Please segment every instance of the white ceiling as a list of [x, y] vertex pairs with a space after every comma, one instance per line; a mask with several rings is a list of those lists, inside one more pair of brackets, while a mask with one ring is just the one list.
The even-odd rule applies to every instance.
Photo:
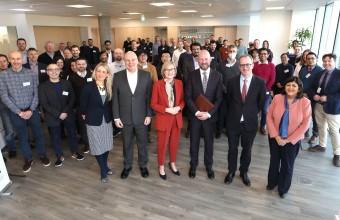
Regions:
[[[154, 18], [162, 16], [173, 18], [178, 18], [199, 17], [202, 15], [212, 15], [217, 18], [233, 14], [249, 14], [263, 11], [267, 7], [273, 7], [284, 6], [286, 10], [293, 10], [316, 9], [321, 5], [326, 4], [330, 0], [166, 0], [162, 1], [150, 0], [0, 0], [0, 13], [23, 13], [10, 10], [20, 8], [27, 9], [31, 9], [36, 11], [26, 13], [31, 14], [61, 16], [77, 16], [86, 14], [97, 15], [107, 15], [114, 19], [116, 18], [129, 17], [135, 19], [140, 19], [140, 15], [124, 15], [123, 12], [136, 12], [143, 13], [146, 18]], [[159, 7], [148, 5], [153, 2], [169, 2], [174, 4], [174, 6], [163, 7]], [[81, 4], [93, 6], [94, 7], [79, 9], [66, 7], [65, 5], [73, 5], [75, 4]], [[180, 10], [194, 10], [199, 11], [196, 13], [181, 13]]]

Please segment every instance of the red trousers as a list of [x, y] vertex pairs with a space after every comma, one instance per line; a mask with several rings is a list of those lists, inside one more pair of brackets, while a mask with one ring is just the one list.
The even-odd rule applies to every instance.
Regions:
[[158, 162], [161, 167], [165, 164], [166, 150], [169, 142], [169, 150], [170, 162], [176, 162], [177, 153], [178, 147], [179, 142], [180, 130], [178, 127], [176, 118], [175, 117], [171, 117], [170, 122], [171, 126], [165, 131], [157, 131], [158, 149]]

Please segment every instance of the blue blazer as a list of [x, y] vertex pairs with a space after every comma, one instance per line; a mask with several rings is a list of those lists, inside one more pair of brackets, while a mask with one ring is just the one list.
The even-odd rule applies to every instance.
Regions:
[[102, 124], [103, 116], [104, 116], [106, 124], [112, 121], [111, 105], [111, 101], [105, 100], [104, 104], [103, 105], [102, 99], [95, 81], [93, 81], [87, 84], [86, 84], [82, 91], [81, 95], [80, 104], [80, 110], [81, 114], [86, 116], [85, 121], [87, 125], [95, 126], [99, 126]]
[[[327, 101], [324, 103], [323, 108], [324, 112], [328, 114], [336, 115], [340, 114], [340, 70], [336, 68], [335, 68], [330, 77], [325, 89], [324, 94], [326, 97], [327, 95]], [[322, 70], [315, 76], [310, 92], [310, 97], [312, 97], [313, 98], [316, 93], [317, 95], [317, 91], [321, 77], [325, 71], [326, 70]]]

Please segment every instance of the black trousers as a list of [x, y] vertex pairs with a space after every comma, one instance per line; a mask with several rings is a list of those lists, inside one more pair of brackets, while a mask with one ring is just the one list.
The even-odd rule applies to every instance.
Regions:
[[225, 128], [226, 124], [227, 110], [227, 103], [225, 95], [224, 96], [218, 110], [218, 115], [217, 128], [218, 131], [223, 132], [221, 131]]
[[247, 131], [245, 128], [244, 123], [239, 123], [239, 125], [235, 125], [235, 128], [231, 129], [228, 129], [228, 132], [227, 132], [229, 148], [228, 153], [228, 168], [229, 172], [234, 173], [235, 173], [237, 169], [237, 165], [238, 151], [239, 142], [241, 139], [241, 144], [242, 150], [240, 160], [240, 167], [239, 169], [241, 173], [249, 172], [248, 171], [251, 160], [251, 151], [254, 139], [256, 135], [257, 130], [251, 131]]
[[268, 174], [268, 186], [273, 187], [278, 186], [278, 191], [283, 194], [287, 193], [291, 185], [293, 173], [295, 159], [298, 154], [300, 146], [300, 141], [294, 145], [290, 143], [283, 146], [279, 146], [274, 138], [269, 138], [270, 156], [270, 164]]
[[195, 170], [198, 165], [199, 148], [201, 136], [203, 136], [204, 142], [204, 164], [207, 169], [208, 169], [212, 168], [213, 162], [213, 148], [214, 138], [215, 122], [210, 122], [209, 119], [205, 121], [201, 121], [196, 119], [192, 119], [191, 121], [190, 128], [190, 159], [191, 157], [190, 166], [193, 167]]

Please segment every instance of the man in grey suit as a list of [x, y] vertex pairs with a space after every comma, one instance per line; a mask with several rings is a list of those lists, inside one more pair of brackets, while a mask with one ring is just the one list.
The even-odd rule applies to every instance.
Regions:
[[150, 103], [152, 91], [152, 81], [149, 72], [147, 72], [137, 68], [138, 60], [135, 53], [130, 51], [126, 53], [124, 58], [126, 69], [115, 74], [113, 82], [113, 113], [115, 124], [118, 128], [122, 128], [123, 148], [124, 168], [121, 174], [121, 178], [124, 179], [128, 177], [132, 167], [134, 147], [134, 135], [137, 139], [138, 155], [138, 162], [142, 177], [146, 178], [150, 175], [146, 166], [148, 161], [147, 140], [147, 126], [151, 121], [152, 111], [150, 107]]

